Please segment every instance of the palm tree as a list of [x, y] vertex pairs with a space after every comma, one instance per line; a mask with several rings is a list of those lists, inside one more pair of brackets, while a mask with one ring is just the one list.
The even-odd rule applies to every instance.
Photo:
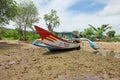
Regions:
[[106, 30], [110, 28], [108, 25], [110, 24], [104, 24], [100, 27], [96, 28], [93, 26], [89, 24], [89, 25], [95, 32], [95, 36], [100, 39], [101, 38], [103, 37], [103, 32], [107, 31]]

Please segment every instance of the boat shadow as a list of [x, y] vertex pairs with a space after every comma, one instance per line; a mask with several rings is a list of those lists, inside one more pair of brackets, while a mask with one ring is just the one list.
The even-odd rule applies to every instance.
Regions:
[[66, 50], [60, 50], [48, 51], [42, 54], [45, 55], [50, 55], [57, 54], [61, 54], [75, 50], [76, 49], [70, 49]]

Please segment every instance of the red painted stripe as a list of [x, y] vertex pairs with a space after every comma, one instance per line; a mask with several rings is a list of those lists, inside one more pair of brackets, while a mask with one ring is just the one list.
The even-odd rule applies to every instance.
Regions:
[[56, 41], [57, 39], [54, 37], [50, 35], [49, 34], [49, 38], [50, 38]]
[[42, 40], [49, 36], [51, 33], [47, 31], [46, 30], [39, 27], [35, 25], [36, 26], [34, 26], [36, 30], [40, 36]]
[[77, 44], [70, 41], [65, 40], [49, 32], [48, 31], [41, 28], [35, 25], [36, 26], [34, 26], [36, 30], [40, 36], [42, 40], [45, 39], [46, 39], [46, 37], [50, 36], [54, 37], [54, 40], [55, 38], [64, 42], [72, 44]]

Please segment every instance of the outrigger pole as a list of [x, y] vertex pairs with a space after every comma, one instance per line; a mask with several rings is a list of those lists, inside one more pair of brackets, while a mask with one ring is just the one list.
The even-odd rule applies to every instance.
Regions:
[[94, 44], [95, 43], [90, 40], [86, 38], [77, 38], [74, 40], [84, 41], [88, 41], [89, 42], [89, 46], [96, 50], [100, 48], [98, 45], [94, 45]]

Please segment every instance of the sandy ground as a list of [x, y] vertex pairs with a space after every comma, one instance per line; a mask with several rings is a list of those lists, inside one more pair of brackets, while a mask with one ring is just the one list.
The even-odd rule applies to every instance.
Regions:
[[120, 43], [116, 42], [96, 42], [94, 43], [100, 46], [100, 49], [96, 51], [89, 47], [87, 42], [82, 42], [81, 45], [81, 50], [76, 50], [60, 52], [50, 52], [46, 49], [45, 48], [41, 48], [31, 45], [32, 44], [27, 42], [11, 41], [0, 41], [0, 80], [120, 80]]

